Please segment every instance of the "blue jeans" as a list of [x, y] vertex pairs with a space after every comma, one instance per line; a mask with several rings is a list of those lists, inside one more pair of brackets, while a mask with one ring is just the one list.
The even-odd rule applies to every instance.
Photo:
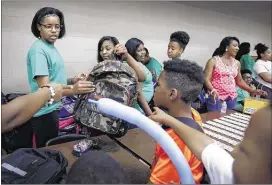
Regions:
[[[210, 95], [206, 100], [206, 104], [208, 112], [215, 111], [219, 111], [221, 110], [223, 101], [219, 99], [217, 99], [215, 103], [213, 102], [214, 100], [213, 96]], [[227, 105], [227, 109], [231, 110], [235, 108], [236, 104], [236, 98], [232, 100], [229, 96], [225, 101]]]

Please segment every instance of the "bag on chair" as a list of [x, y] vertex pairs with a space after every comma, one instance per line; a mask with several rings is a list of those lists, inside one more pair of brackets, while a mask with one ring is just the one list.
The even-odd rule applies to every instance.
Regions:
[[1, 167], [1, 182], [7, 184], [53, 184], [60, 183], [66, 176], [66, 168], [68, 164], [67, 159], [63, 155], [63, 154], [57, 151], [45, 149], [41, 149], [23, 148], [24, 149], [19, 149], [14, 152], [4, 159], [2, 160]]
[[77, 98], [78, 97], [72, 96], [66, 96], [68, 97], [63, 97], [61, 101], [62, 101], [62, 106], [60, 108], [60, 112], [59, 114], [60, 120], [63, 120], [69, 117], [73, 116], [74, 112], [74, 108], [75, 102]]
[[60, 107], [59, 116], [59, 129], [63, 131], [65, 130], [70, 131], [74, 130], [75, 132], [74, 115], [74, 108], [75, 102], [77, 98], [76, 96], [67, 96], [62, 98], [62, 106]]
[[88, 99], [98, 100], [100, 98], [109, 98], [131, 107], [134, 107], [137, 101], [137, 78], [132, 68], [128, 64], [117, 61], [110, 61], [108, 62], [104, 61], [96, 65], [90, 74], [88, 80], [92, 81], [96, 87], [96, 91], [88, 94], [80, 95], [75, 104], [74, 111], [75, 109], [75, 120], [87, 127], [96, 129], [109, 134], [117, 135], [122, 128], [123, 135], [126, 131], [123, 130], [125, 127], [124, 123], [119, 119], [102, 113], [97, 110], [96, 104], [89, 103]]

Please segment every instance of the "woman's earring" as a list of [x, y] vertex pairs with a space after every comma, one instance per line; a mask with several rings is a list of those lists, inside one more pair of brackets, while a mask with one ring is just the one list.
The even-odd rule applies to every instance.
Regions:
[[228, 51], [227, 47], [226, 49], [226, 53]]

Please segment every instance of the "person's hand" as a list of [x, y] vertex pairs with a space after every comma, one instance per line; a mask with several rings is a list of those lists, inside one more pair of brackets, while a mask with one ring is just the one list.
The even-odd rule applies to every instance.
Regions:
[[218, 98], [219, 95], [218, 94], [216, 90], [214, 91], [213, 91], [211, 95], [213, 96], [213, 102], [215, 105]]
[[118, 55], [124, 55], [125, 58], [128, 54], [127, 48], [123, 45], [121, 44], [119, 44], [115, 46], [115, 54]]
[[149, 116], [150, 119], [156, 122], [165, 124], [167, 121], [165, 121], [168, 117], [169, 115], [167, 114], [163, 111], [157, 107], [154, 107], [154, 111], [155, 110], [152, 114], [153, 115]]
[[59, 101], [62, 97], [63, 90], [63, 86], [61, 84], [51, 83], [52, 84], [48, 84], [54, 89], [55, 94], [54, 99], [55, 102]]
[[250, 87], [255, 90], [256, 90], [256, 87], [252, 84], [250, 84]]
[[73, 84], [74, 84], [81, 80], [86, 80], [87, 76], [88, 77], [86, 73], [83, 72], [79, 74], [72, 78], [72, 80]]
[[256, 89], [254, 90], [253, 90], [251, 94], [253, 95], [257, 95], [268, 96], [267, 92], [266, 92], [262, 90]]
[[72, 90], [73, 89], [74, 94], [82, 94], [89, 93], [95, 91], [95, 85], [93, 85], [93, 83], [89, 81], [83, 81], [82, 80], [78, 81], [75, 85], [74, 83]]

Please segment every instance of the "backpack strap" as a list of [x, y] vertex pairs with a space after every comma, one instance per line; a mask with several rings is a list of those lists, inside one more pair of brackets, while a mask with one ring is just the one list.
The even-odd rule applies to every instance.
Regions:
[[[194, 129], [199, 131], [200, 132], [204, 133], [203, 129], [201, 128], [199, 124], [195, 122], [196, 121], [190, 118], [180, 117], [176, 117], [176, 119], [180, 121], [186, 125]], [[171, 127], [164, 125], [162, 127], [163, 129], [167, 129]]]

